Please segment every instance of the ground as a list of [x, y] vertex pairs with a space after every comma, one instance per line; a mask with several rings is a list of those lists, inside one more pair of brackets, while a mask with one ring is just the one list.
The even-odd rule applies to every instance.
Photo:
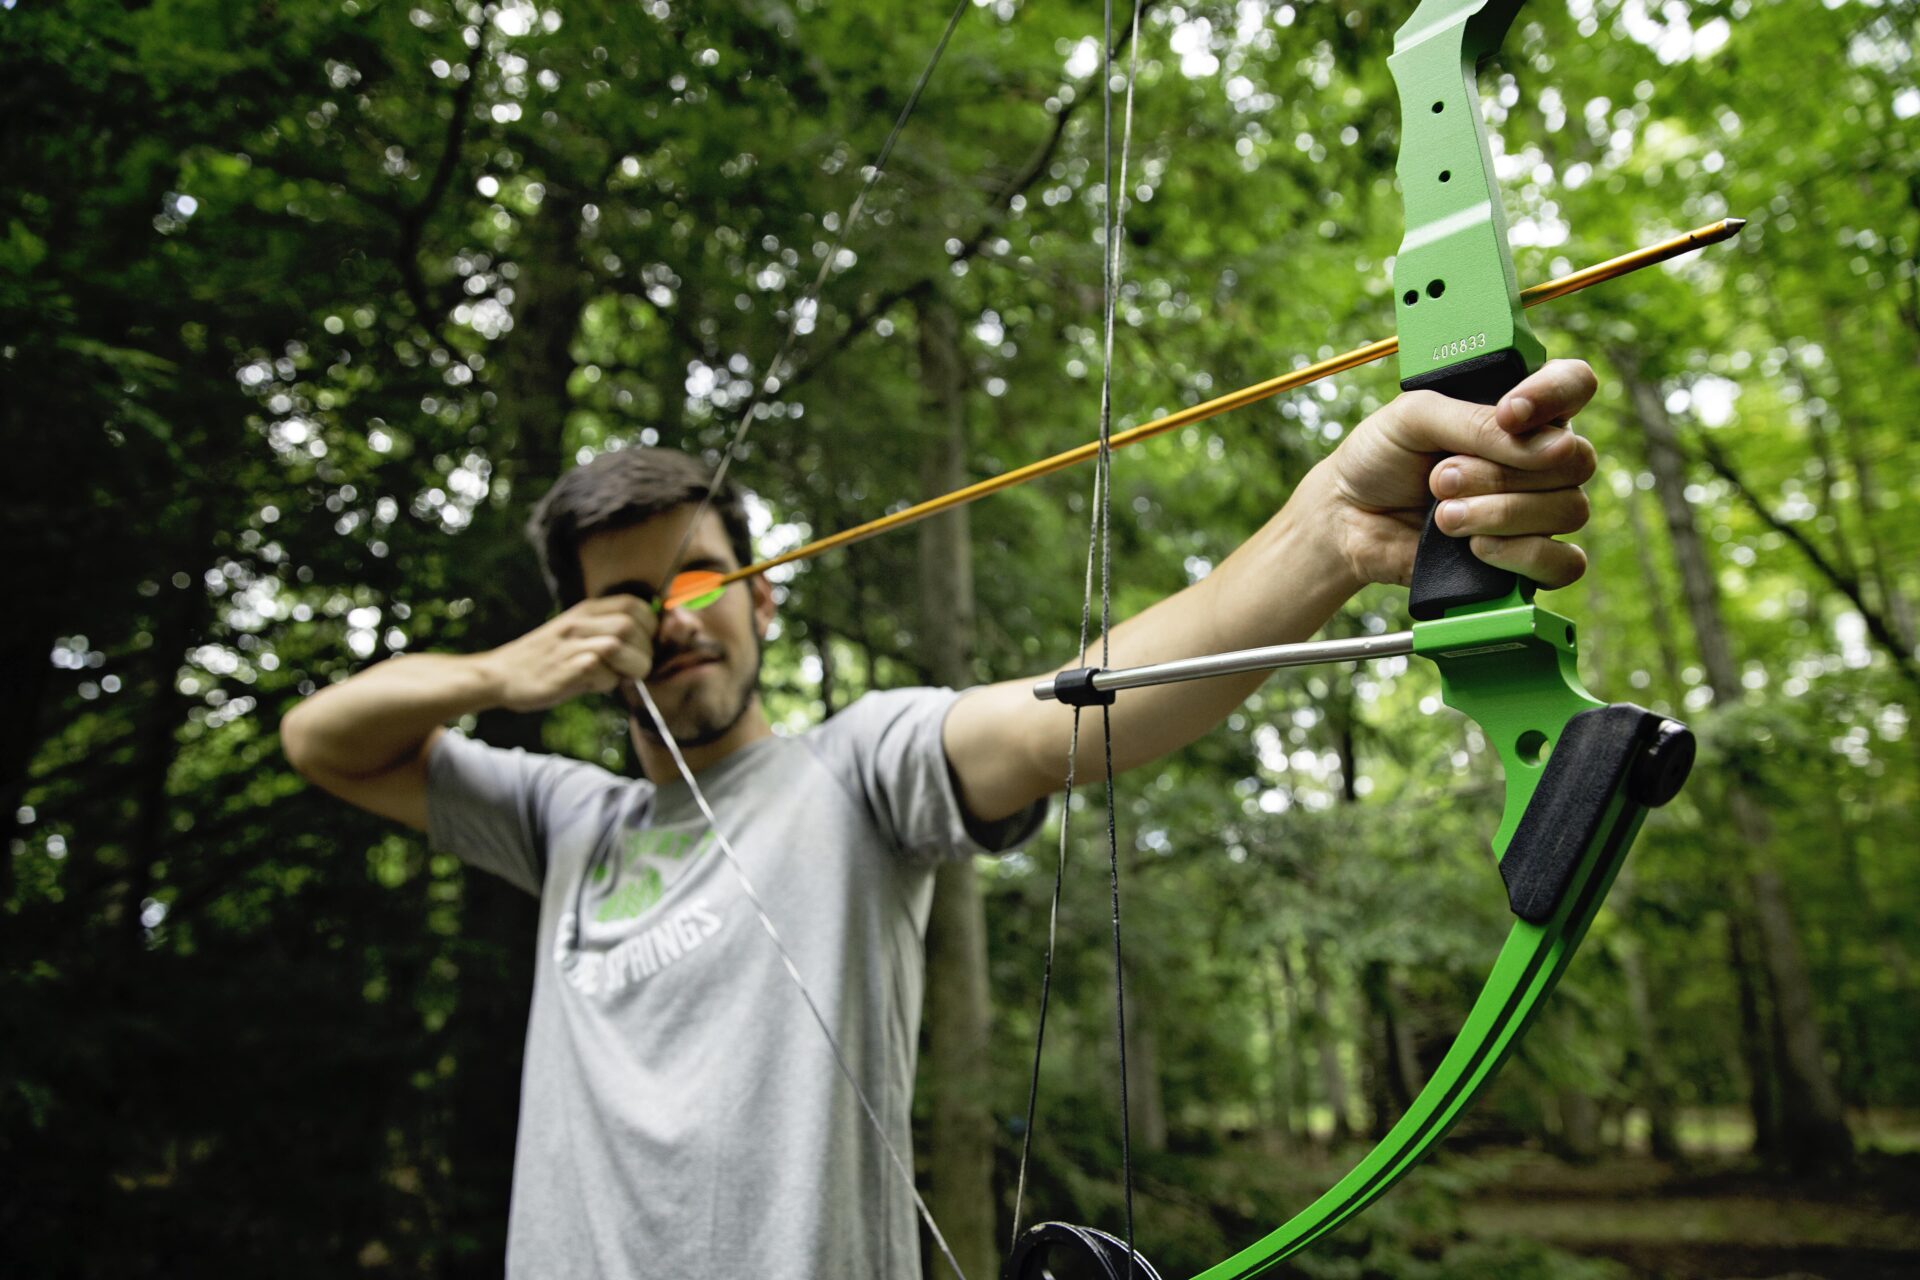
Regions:
[[1920, 1275], [1920, 1155], [1865, 1155], [1856, 1171], [1843, 1177], [1792, 1179], [1760, 1173], [1751, 1163], [1717, 1160], [1673, 1167], [1642, 1157], [1614, 1157], [1576, 1166], [1536, 1154], [1517, 1155], [1461, 1207], [1462, 1226], [1473, 1237], [1536, 1239], [1575, 1255], [1618, 1262], [1632, 1277], [1656, 1280], [1909, 1280]]

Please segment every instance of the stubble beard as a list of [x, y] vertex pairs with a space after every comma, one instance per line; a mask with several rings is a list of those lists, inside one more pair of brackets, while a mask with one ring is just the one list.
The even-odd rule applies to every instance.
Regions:
[[[757, 693], [764, 648], [756, 638], [752, 666], [730, 692], [732, 697], [723, 697], [716, 707], [700, 696], [698, 690], [689, 690], [687, 704], [673, 710], [661, 706], [660, 711], [677, 745], [683, 748], [704, 747], [722, 739], [737, 726], [750, 709]], [[664, 745], [664, 741], [645, 705], [623, 687], [622, 694], [627, 703], [630, 718], [640, 733], [653, 742]]]

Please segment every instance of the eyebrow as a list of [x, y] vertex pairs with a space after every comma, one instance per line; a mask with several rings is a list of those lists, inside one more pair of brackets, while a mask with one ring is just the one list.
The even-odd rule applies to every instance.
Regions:
[[[620, 581], [609, 585], [594, 593], [595, 599], [622, 594], [630, 594], [644, 600], [658, 599], [659, 591], [653, 584], [643, 579], [634, 578]], [[685, 572], [693, 570], [729, 572], [730, 568], [726, 563], [712, 556], [692, 557], [682, 564], [677, 572]]]

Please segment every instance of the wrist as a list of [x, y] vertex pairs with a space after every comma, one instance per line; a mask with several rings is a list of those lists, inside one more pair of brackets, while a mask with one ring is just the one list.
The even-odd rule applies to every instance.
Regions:
[[455, 658], [462, 675], [460, 698], [465, 707], [461, 714], [478, 713], [507, 707], [509, 696], [505, 662], [498, 648]]
[[1306, 477], [1280, 511], [1197, 586], [1206, 593], [1202, 610], [1215, 621], [1215, 647], [1221, 650], [1304, 640], [1314, 634], [1366, 583], [1343, 552], [1338, 526], [1343, 515], [1328, 478], [1317, 468]]
[[1360, 568], [1347, 549], [1351, 510], [1342, 495], [1331, 457], [1313, 466], [1268, 526], [1284, 559], [1288, 579], [1318, 599], [1329, 617], [1372, 580]]

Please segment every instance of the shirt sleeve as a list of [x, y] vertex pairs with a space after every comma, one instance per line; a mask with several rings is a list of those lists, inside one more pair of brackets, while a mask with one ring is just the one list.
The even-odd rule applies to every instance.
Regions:
[[944, 720], [959, 695], [950, 689], [921, 688], [868, 693], [810, 733], [804, 739], [826, 766], [863, 802], [897, 848], [918, 858], [943, 859], [1009, 851], [1028, 840], [1039, 828], [1048, 810], [1044, 798], [1022, 811], [992, 823], [971, 819], [957, 796], [942, 739]]
[[501, 877], [536, 897], [540, 894], [549, 861], [549, 851], [560, 833], [575, 822], [592, 819], [627, 783], [597, 766], [559, 756], [499, 748], [450, 732], [442, 735], [428, 762], [427, 795], [428, 833], [431, 846]]

